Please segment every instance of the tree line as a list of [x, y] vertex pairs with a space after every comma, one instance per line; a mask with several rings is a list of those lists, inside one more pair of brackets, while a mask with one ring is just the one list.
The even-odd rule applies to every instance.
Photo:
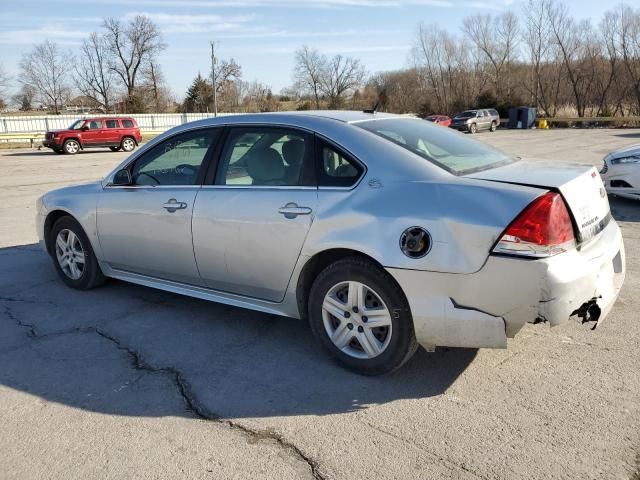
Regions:
[[[640, 9], [619, 3], [599, 19], [576, 21], [562, 0], [530, 0], [519, 13], [479, 14], [464, 18], [457, 33], [448, 32], [436, 25], [422, 23], [417, 26], [407, 67], [400, 70], [369, 73], [359, 59], [339, 54], [329, 56], [314, 48], [302, 46], [295, 53], [290, 86], [275, 95], [268, 85], [258, 81], [248, 82], [242, 78], [242, 67], [233, 59], [219, 59], [213, 66], [214, 75], [198, 73], [179, 102], [168, 86], [157, 58], [166, 47], [159, 29], [147, 16], [137, 16], [126, 23], [110, 18], [103, 20], [102, 29], [86, 38], [74, 56], [50, 41], [36, 45], [22, 57], [18, 79], [20, 91], [12, 100], [27, 111], [36, 100], [57, 112], [76, 93], [91, 101], [98, 110], [130, 113], [172, 111], [213, 112], [214, 89], [220, 112], [268, 111], [285, 109], [368, 108], [378, 105], [378, 109], [392, 112], [426, 114], [433, 113], [452, 114], [468, 108], [495, 107], [504, 115], [510, 106], [527, 105], [536, 107], [546, 116], [617, 116], [640, 115]], [[0, 108], [6, 100], [9, 78], [0, 64]]]

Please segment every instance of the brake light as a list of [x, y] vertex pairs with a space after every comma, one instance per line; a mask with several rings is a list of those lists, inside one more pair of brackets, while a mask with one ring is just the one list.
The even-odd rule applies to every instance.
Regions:
[[571, 219], [563, 198], [557, 193], [549, 192], [530, 203], [507, 228], [494, 248], [493, 253], [499, 253], [538, 258], [552, 256], [566, 251], [575, 246], [575, 239]]

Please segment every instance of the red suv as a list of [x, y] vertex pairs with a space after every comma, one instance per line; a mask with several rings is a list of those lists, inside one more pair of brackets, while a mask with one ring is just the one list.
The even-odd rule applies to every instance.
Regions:
[[50, 131], [46, 133], [43, 145], [59, 153], [75, 154], [82, 149], [98, 147], [108, 147], [113, 151], [122, 150], [126, 152], [132, 152], [142, 139], [141, 133], [134, 118], [115, 118], [103, 117], [77, 120], [67, 129]]

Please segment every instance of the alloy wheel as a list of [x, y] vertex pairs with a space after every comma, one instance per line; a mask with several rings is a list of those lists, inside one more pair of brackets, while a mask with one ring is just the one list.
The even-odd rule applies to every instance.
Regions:
[[123, 140], [122, 145], [122, 149], [127, 152], [132, 151], [135, 147], [135, 145], [132, 139], [128, 138], [127, 138]]
[[70, 154], [74, 154], [78, 152], [79, 150], [79, 144], [74, 141], [70, 141], [65, 144], [65, 151]]
[[392, 321], [390, 312], [382, 299], [373, 289], [362, 283], [355, 281], [346, 281], [339, 283], [331, 288], [325, 296], [322, 307], [323, 322], [327, 335], [335, 346], [349, 356], [360, 359], [370, 359], [378, 356], [388, 347], [392, 334]]
[[72, 231], [68, 229], [63, 229], [57, 234], [55, 245], [56, 258], [61, 269], [70, 279], [75, 280], [80, 279], [84, 271], [85, 265], [85, 254], [84, 249], [77, 235]]

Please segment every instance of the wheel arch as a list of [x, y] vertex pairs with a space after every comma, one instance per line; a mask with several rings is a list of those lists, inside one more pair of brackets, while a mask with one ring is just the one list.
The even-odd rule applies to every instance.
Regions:
[[84, 146], [82, 141], [79, 137], [75, 136], [66, 136], [68, 137], [64, 137], [62, 141], [62, 147], [64, 151], [64, 145], [67, 141], [72, 140], [76, 141], [78, 143], [81, 150], [84, 150]]
[[46, 249], [49, 254], [53, 253], [52, 252], [52, 243], [50, 240], [51, 231], [53, 227], [58, 220], [63, 217], [68, 216], [78, 221], [71, 213], [65, 210], [61, 209], [55, 209], [48, 213], [45, 219], [43, 235]]
[[[352, 257], [357, 257], [369, 261], [380, 268], [384, 270], [384, 266], [374, 258], [362, 252], [348, 248], [331, 248], [319, 252], [310, 257], [303, 266], [297, 279], [296, 290], [296, 298], [298, 310], [301, 318], [307, 318], [308, 297], [313, 283], [322, 270], [331, 264], [342, 259]], [[390, 279], [397, 284], [400, 289], [405, 294], [399, 284], [389, 275]]]
[[119, 145], [122, 145], [122, 143], [125, 139], [129, 138], [133, 140], [135, 145], [138, 146], [140, 145], [133, 134], [125, 134], [127, 135], [123, 135], [120, 139], [120, 141]]

